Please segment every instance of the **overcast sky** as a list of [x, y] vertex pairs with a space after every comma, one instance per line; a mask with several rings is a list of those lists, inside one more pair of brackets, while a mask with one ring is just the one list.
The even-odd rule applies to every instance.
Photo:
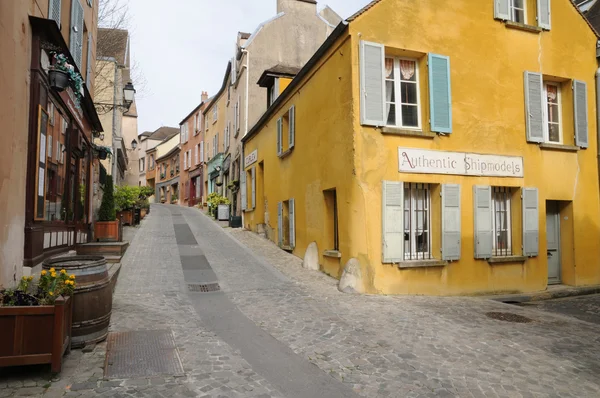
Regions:
[[[146, 80], [144, 92], [137, 98], [139, 133], [153, 131], [161, 126], [178, 127], [179, 122], [199, 104], [202, 91], [208, 91], [209, 95], [216, 93], [221, 85], [227, 63], [233, 56], [234, 46], [238, 31], [253, 32], [260, 23], [276, 15], [276, 0], [129, 0], [132, 57]], [[371, 0], [319, 0], [318, 8], [328, 5], [345, 19], [367, 4]]]

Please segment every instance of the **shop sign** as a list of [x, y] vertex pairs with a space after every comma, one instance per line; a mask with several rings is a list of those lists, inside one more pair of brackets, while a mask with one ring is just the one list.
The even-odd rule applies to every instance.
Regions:
[[522, 157], [495, 155], [488, 155], [469, 153], [425, 150], [410, 148], [398, 148], [399, 154], [399, 171], [405, 173], [441, 174], [475, 176], [502, 177], [508, 177], [523, 178], [524, 174], [523, 161]]
[[244, 167], [248, 167], [249, 166], [257, 161], [257, 150], [254, 150], [254, 151], [245, 157], [244, 166]]

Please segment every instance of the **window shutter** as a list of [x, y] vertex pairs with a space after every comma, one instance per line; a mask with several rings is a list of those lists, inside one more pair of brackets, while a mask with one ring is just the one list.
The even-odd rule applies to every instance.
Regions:
[[490, 186], [474, 186], [474, 214], [475, 254], [475, 258], [480, 259], [492, 258], [493, 241], [492, 206], [491, 192], [492, 190]]
[[55, 21], [58, 25], [60, 29], [61, 26], [61, 0], [50, 0], [49, 5], [48, 18]]
[[295, 143], [295, 106], [292, 106], [289, 111], [289, 147], [290, 149], [294, 147]]
[[290, 246], [295, 249], [295, 200], [293, 199], [289, 199], [289, 234]]
[[197, 165], [198, 163], [199, 153], [199, 149], [197, 144], [194, 149], [194, 151], [195, 163], [193, 164]]
[[187, 167], [187, 152], [185, 152], [184, 155], [183, 160], [184, 158], [184, 164], [183, 168], [186, 169]]
[[550, 0], [537, 0], [537, 4], [538, 26], [544, 29], [549, 30], [551, 29], [551, 11]]
[[247, 208], [247, 199], [246, 178], [246, 171], [242, 170], [240, 177], [241, 197], [242, 210], [246, 210]]
[[278, 244], [280, 247], [283, 246], [283, 206], [282, 202], [279, 202], [278, 205]]
[[251, 170], [251, 181], [252, 187], [251, 185], [252, 192], [251, 190], [252, 198], [251, 196], [252, 204], [252, 209], [256, 209], [256, 169], [254, 166]]
[[203, 140], [200, 144], [200, 161], [203, 162], [204, 162], [204, 142]]
[[576, 145], [582, 148], [588, 148], [589, 143], [588, 136], [588, 114], [587, 91], [587, 85], [585, 82], [576, 80], [573, 85], [574, 106], [575, 124], [575, 137]]
[[543, 119], [543, 83], [542, 74], [526, 71], [524, 75], [525, 81], [526, 124], [526, 134], [528, 142], [532, 142], [539, 143], [543, 142], [544, 137], [543, 128], [544, 124]]
[[494, 5], [494, 9], [495, 15], [493, 16], [497, 19], [506, 20], [510, 20], [510, 10], [509, 3], [510, 5], [510, 0], [493, 0], [495, 1]]
[[86, 85], [89, 89], [90, 88], [93, 70], [92, 67], [93, 67], [92, 50], [92, 35], [90, 32], [88, 35], [87, 52], [87, 56], [86, 81]]
[[522, 195], [523, 219], [523, 255], [526, 256], [533, 257], [538, 256], [539, 250], [539, 219], [538, 196], [538, 188], [523, 188]]
[[382, 214], [382, 251], [383, 263], [397, 263], [403, 261], [404, 240], [404, 224], [403, 220], [404, 212], [403, 208], [404, 204], [404, 189], [403, 182], [389, 181], [383, 181], [382, 192], [383, 203], [382, 204], [383, 209]]
[[452, 133], [452, 112], [451, 89], [450, 62], [449, 57], [435, 54], [429, 54], [429, 78], [430, 94], [431, 130], [435, 132], [448, 133]]
[[70, 42], [70, 51], [77, 66], [81, 70], [82, 53], [83, 29], [83, 18], [84, 20], [83, 8], [79, 0], [72, 0], [71, 19]]
[[281, 156], [283, 151], [282, 144], [283, 146], [282, 139], [282, 120], [280, 117], [277, 121], [277, 152], [278, 156]]
[[460, 185], [450, 184], [446, 184], [442, 186], [442, 260], [450, 261], [455, 261], [460, 259], [461, 251], [461, 210]]
[[385, 125], [385, 115], [384, 64], [385, 51], [383, 45], [376, 43], [360, 41], [360, 68], [361, 102], [361, 125], [381, 126]]

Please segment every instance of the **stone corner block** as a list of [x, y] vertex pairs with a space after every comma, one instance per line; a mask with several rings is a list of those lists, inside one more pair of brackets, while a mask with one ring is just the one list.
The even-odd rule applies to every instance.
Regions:
[[304, 259], [302, 264], [303, 268], [316, 271], [320, 270], [318, 246], [317, 246], [316, 242], [311, 242], [308, 246], [305, 253]]
[[355, 258], [351, 258], [346, 264], [338, 286], [339, 291], [346, 293], [361, 294], [365, 293], [364, 285], [359, 261]]

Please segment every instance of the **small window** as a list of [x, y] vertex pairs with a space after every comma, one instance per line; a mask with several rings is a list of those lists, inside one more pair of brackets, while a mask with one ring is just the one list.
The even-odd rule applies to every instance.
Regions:
[[430, 188], [429, 184], [412, 183], [405, 184], [404, 195], [404, 260], [410, 260], [431, 259], [431, 236], [430, 232], [431, 228], [430, 205], [431, 201]]
[[388, 126], [417, 129], [420, 128], [420, 115], [418, 63], [415, 59], [410, 59], [386, 57], [385, 65], [386, 122]]
[[562, 143], [561, 113], [561, 99], [560, 86], [558, 83], [550, 82], [544, 82], [544, 89], [545, 109], [544, 118], [544, 129], [545, 141], [552, 143]]
[[493, 234], [494, 238], [493, 243], [493, 256], [512, 256], [511, 233], [511, 195], [510, 188], [500, 187], [493, 187], [492, 198], [492, 209], [493, 215], [492, 220]]

